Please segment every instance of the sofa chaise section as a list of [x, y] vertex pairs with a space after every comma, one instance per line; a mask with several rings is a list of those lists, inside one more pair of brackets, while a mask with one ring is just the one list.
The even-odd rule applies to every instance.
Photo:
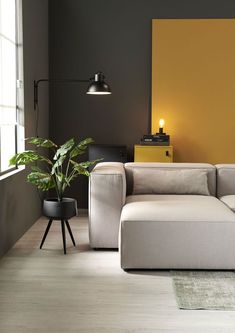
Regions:
[[121, 228], [120, 243], [121, 267], [125, 269], [148, 268], [169, 269], [230, 269], [235, 266], [235, 214], [216, 198], [212, 196], [188, 195], [137, 195], [128, 197], [121, 215]]

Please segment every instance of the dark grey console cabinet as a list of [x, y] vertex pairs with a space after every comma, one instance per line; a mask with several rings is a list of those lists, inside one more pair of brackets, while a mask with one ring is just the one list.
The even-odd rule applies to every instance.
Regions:
[[119, 162], [126, 163], [127, 161], [127, 147], [123, 145], [119, 145], [99, 144], [93, 144], [89, 146], [88, 155], [89, 156], [89, 160], [93, 160], [101, 158], [103, 158], [103, 162]]

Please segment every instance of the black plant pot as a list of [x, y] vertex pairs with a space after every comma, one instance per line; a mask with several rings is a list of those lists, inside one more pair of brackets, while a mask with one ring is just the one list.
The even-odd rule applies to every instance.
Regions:
[[45, 199], [43, 203], [43, 214], [50, 219], [55, 220], [67, 220], [77, 215], [77, 202], [75, 199], [71, 198], [63, 198], [62, 201], [58, 201], [58, 199], [56, 198], [48, 198], [50, 199]]

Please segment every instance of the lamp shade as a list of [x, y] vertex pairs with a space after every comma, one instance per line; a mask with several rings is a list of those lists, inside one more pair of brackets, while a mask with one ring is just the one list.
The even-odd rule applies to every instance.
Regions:
[[100, 95], [104, 95], [111, 94], [111, 90], [108, 84], [104, 81], [105, 77], [102, 72], [99, 72], [95, 74], [94, 78], [91, 79], [91, 83], [89, 85], [87, 89], [87, 94]]

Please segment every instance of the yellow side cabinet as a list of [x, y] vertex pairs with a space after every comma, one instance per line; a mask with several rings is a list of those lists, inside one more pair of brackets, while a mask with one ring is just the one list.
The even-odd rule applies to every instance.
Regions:
[[173, 147], [171, 146], [155, 146], [139, 145], [135, 145], [134, 148], [134, 161], [137, 162], [173, 162]]

